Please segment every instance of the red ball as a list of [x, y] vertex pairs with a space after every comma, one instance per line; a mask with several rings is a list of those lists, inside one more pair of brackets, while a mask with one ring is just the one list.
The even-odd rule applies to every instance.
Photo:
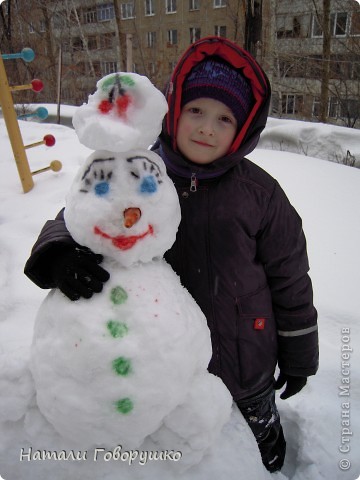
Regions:
[[36, 92], [40, 92], [43, 88], [44, 86], [42, 81], [38, 79], [34, 79], [31, 81], [32, 89], [32, 90]]
[[54, 136], [50, 134], [48, 134], [44, 136], [43, 139], [46, 146], [50, 147], [54, 145], [56, 141]]

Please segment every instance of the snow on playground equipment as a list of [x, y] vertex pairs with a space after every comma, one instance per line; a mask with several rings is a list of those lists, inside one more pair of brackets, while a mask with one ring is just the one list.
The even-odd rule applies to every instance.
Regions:
[[[0, 54], [0, 103], [2, 110], [19, 175], [24, 193], [26, 193], [32, 189], [34, 184], [32, 176], [39, 173], [49, 170], [58, 171], [62, 168], [61, 162], [57, 160], [52, 161], [50, 165], [41, 169], [31, 172], [25, 150], [43, 144], [52, 147], [55, 143], [55, 138], [51, 135], [46, 135], [41, 141], [25, 146], [23, 142], [13, 102], [12, 93], [17, 91], [30, 89], [36, 92], [40, 92], [43, 88], [43, 84], [41, 80], [37, 79], [33, 79], [29, 84], [14, 86], [9, 85], [3, 60], [21, 59], [26, 62], [30, 62], [34, 59], [35, 55], [32, 49], [28, 48], [24, 48], [20, 53], [8, 54]], [[31, 116], [35, 116], [41, 119], [45, 119], [48, 115], [48, 111], [43, 107], [39, 107], [35, 112], [28, 114], [22, 115], [18, 118], [23, 119]]]

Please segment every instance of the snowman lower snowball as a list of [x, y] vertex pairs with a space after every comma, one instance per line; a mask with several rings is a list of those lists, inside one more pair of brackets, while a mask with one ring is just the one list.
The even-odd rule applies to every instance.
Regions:
[[[142, 141], [141, 130], [119, 143], [118, 135], [131, 124], [135, 129], [130, 106], [138, 105], [144, 116], [151, 112], [154, 141], [164, 114], [164, 104], [155, 110], [152, 95], [159, 99], [159, 93], [146, 77], [120, 73], [101, 80], [89, 104], [79, 108], [74, 123], [80, 139], [92, 138], [92, 142], [101, 148], [90, 155], [80, 169], [66, 198], [65, 219], [67, 227], [75, 241], [104, 257], [103, 266], [110, 274], [110, 280], [104, 284], [103, 291], [90, 298], [72, 302], [58, 290], [52, 290], [41, 305], [35, 324], [31, 357], [31, 371], [35, 382], [37, 407], [64, 440], [81, 449], [121, 446], [125, 449], [139, 449], [150, 440], [159, 450], [181, 451], [181, 469], [185, 470], [201, 461], [216, 444], [233, 414], [231, 396], [221, 380], [206, 370], [212, 353], [210, 335], [204, 315], [163, 257], [174, 242], [180, 218], [180, 207], [175, 187], [167, 175], [162, 159], [147, 148], [148, 136]], [[105, 121], [96, 138], [94, 125]], [[229, 439], [242, 435], [232, 427]], [[254, 462], [261, 462], [255, 451]], [[105, 132], [109, 121], [113, 125]]]

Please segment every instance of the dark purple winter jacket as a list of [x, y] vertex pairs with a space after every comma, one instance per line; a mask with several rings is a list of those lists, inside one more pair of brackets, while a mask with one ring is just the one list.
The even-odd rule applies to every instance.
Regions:
[[[155, 149], [162, 156], [179, 195], [182, 217], [175, 244], [166, 254], [167, 259], [205, 314], [211, 334], [213, 353], [209, 366], [210, 372], [220, 376], [236, 400], [247, 398], [268, 387], [272, 383], [276, 363], [283, 373], [296, 376], [308, 376], [316, 373], [318, 366], [317, 314], [314, 306], [305, 241], [301, 220], [275, 179], [244, 157], [254, 149], [266, 122], [270, 98], [270, 87], [267, 77], [259, 66], [246, 52], [223, 39], [217, 37], [204, 40], [190, 47], [175, 69], [167, 96], [170, 112], [164, 121], [163, 132]], [[200, 166], [189, 161], [176, 152], [174, 133], [180, 111], [182, 82], [190, 68], [207, 55], [217, 55], [241, 69], [252, 83], [256, 103], [248, 121], [234, 140], [233, 153], [206, 166]], [[48, 266], [59, 244], [73, 243], [60, 213], [57, 219], [46, 223], [26, 265], [25, 272], [41, 288], [54, 287]]]

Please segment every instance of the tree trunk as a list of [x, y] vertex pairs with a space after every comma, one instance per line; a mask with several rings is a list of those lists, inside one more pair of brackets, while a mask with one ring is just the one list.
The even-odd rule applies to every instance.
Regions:
[[328, 117], [329, 86], [330, 70], [331, 39], [330, 22], [330, 0], [323, 0], [323, 19], [322, 23], [323, 37], [322, 69], [321, 87], [320, 102], [320, 121], [326, 124]]

